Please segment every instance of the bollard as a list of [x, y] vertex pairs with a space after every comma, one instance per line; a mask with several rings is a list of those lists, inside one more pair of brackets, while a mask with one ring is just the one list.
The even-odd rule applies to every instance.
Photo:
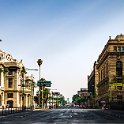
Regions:
[[2, 106], [2, 116], [4, 113], [4, 106]]
[[4, 109], [2, 107], [2, 117], [3, 115]]
[[12, 106], [11, 109], [11, 113], [13, 113], [12, 110]]

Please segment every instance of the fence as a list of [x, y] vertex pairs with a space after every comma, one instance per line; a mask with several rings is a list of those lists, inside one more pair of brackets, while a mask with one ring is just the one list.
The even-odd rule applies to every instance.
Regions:
[[0, 116], [5, 116], [9, 114], [17, 113], [27, 111], [31, 110], [29, 108], [25, 108], [25, 109], [21, 107], [15, 107], [13, 108], [1, 108], [0, 111]]

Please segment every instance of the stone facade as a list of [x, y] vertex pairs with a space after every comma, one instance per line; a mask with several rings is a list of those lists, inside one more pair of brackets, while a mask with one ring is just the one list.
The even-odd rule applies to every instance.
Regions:
[[96, 107], [95, 100], [95, 99], [98, 95], [98, 87], [97, 89], [98, 81], [98, 71], [96, 67], [97, 67], [97, 62], [95, 61], [94, 63], [93, 70], [89, 76], [88, 74], [88, 91], [90, 94], [90, 98], [89, 103], [91, 107], [91, 108], [95, 108]]
[[[124, 100], [124, 35], [120, 34], [115, 37], [115, 39], [111, 39], [111, 37], [109, 37], [109, 39], [103, 50], [99, 56], [97, 60], [96, 71], [94, 74], [94, 77], [98, 77], [98, 81], [94, 81], [96, 87], [95, 88], [96, 92], [97, 91], [96, 97], [96, 101], [99, 105], [99, 106], [103, 104], [103, 103], [107, 106], [112, 107], [123, 106]], [[92, 81], [90, 79], [92, 78], [89, 78], [88, 82]], [[95, 70], [95, 67], [94, 68]]]
[[[18, 60], [13, 58], [11, 55], [4, 52], [0, 50], [0, 107], [7, 107], [5, 106], [9, 105], [9, 107], [22, 107], [22, 105], [27, 106], [25, 107], [30, 107], [31, 97], [32, 94], [31, 83], [32, 82], [34, 81], [32, 79], [28, 77], [27, 79], [26, 75], [26, 71], [24, 66], [22, 62], [23, 61], [18, 61]], [[29, 85], [26, 85], [27, 84]]]

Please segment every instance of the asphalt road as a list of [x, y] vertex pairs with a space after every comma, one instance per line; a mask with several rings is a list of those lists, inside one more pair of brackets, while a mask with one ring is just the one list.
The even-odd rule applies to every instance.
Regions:
[[29, 112], [24, 112], [20, 113], [12, 114], [5, 116], [0, 116], [0, 124], [78, 124], [93, 123], [91, 124], [110, 123], [115, 124], [120, 123], [124, 123], [124, 112], [122, 111], [108, 110], [84, 109], [53, 109], [49, 110], [40, 110]]

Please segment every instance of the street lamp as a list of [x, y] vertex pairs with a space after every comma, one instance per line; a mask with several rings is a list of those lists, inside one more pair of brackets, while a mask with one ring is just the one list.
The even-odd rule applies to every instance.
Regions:
[[[39, 81], [41, 78], [41, 69], [40, 71], [41, 64], [44, 62], [40, 59], [38, 59], [37, 64], [38, 62], [39, 70]], [[40, 97], [40, 93], [41, 87], [39, 85], [39, 107], [40, 105], [40, 99], [41, 101]], [[42, 100], [43, 98], [43, 91], [42, 93]], [[42, 92], [43, 90], [43, 85], [42, 87]]]

